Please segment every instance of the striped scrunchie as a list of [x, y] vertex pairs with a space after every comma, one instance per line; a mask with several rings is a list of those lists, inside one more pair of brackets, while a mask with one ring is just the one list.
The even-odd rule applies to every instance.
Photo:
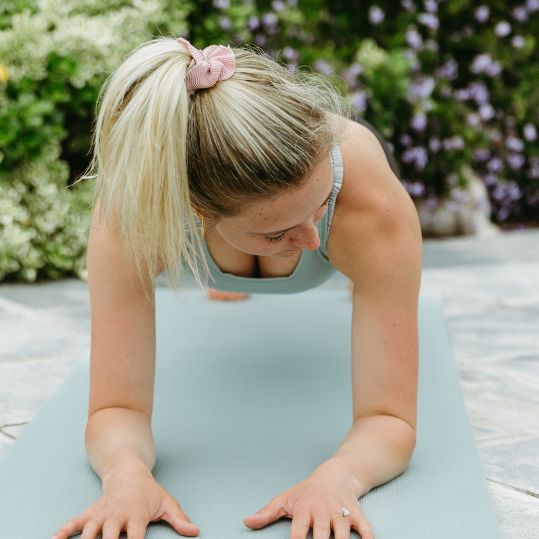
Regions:
[[218, 80], [225, 80], [231, 77], [235, 71], [236, 65], [234, 53], [230, 46], [216, 45], [211, 45], [201, 50], [197, 49], [187, 40], [180, 37], [176, 41], [185, 46], [191, 54], [192, 59], [187, 71], [186, 78], [186, 83], [188, 94], [191, 95], [196, 89], [213, 87]]

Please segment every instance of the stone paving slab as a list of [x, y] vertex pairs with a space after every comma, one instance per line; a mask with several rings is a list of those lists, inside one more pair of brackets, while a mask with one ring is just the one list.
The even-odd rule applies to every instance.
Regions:
[[[436, 289], [442, 293], [455, 360], [459, 369], [461, 386], [490, 489], [498, 511], [500, 525], [506, 539], [536, 539], [539, 514], [539, 230], [522, 230], [485, 238], [456, 238], [440, 240], [424, 240], [423, 288]], [[87, 283], [76, 279], [67, 279], [62, 281], [30, 284], [0, 284], [0, 455], [20, 434], [39, 408], [60, 386], [72, 365], [79, 359], [89, 355], [90, 337], [90, 315]], [[322, 285], [329, 288], [347, 286], [347, 279], [339, 273]], [[166, 274], [156, 280], [159, 286], [166, 286]]]

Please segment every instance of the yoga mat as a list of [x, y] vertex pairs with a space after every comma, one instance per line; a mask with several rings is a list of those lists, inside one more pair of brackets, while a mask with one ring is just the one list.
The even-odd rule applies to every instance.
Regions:
[[[270, 501], [276, 495], [305, 478], [317, 465], [332, 456], [351, 425], [352, 405], [350, 373], [352, 301], [345, 287], [341, 290], [315, 289], [290, 295], [254, 294], [245, 302], [210, 302], [199, 289], [187, 289], [175, 297], [169, 288], [156, 289], [157, 359], [155, 402], [152, 425], [158, 454], [153, 476], [180, 502], [192, 521], [200, 527], [200, 538], [229, 539], [248, 537], [289, 539], [291, 519], [282, 519], [258, 531], [246, 527], [241, 521]], [[417, 447], [407, 470], [401, 476], [373, 489], [359, 500], [365, 516], [371, 524], [376, 539], [495, 539], [500, 537], [494, 507], [488, 491], [459, 384], [440, 294], [421, 290], [419, 310], [420, 357]], [[91, 505], [101, 495], [101, 481], [88, 464], [84, 448], [84, 431], [88, 402], [89, 358], [80, 358], [59, 390], [48, 400], [0, 460], [0, 537], [7, 539], [47, 539], [68, 519]], [[149, 523], [147, 539], [179, 537], [167, 522]]]

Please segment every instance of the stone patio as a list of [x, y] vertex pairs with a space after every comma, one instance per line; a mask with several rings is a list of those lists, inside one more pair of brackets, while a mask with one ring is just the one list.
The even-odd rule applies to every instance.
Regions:
[[[424, 270], [421, 287], [442, 292], [456, 362], [460, 371], [461, 385], [488, 482], [497, 510], [501, 529], [506, 539], [530, 539], [538, 537], [539, 507], [539, 229], [529, 229], [502, 233], [483, 238], [467, 237], [438, 240], [424, 240]], [[86, 282], [74, 279], [35, 284], [0, 284], [0, 456], [16, 439], [40, 407], [60, 386], [73, 363], [89, 355], [90, 335], [89, 297]], [[323, 287], [339, 287], [347, 285], [344, 277], [337, 273]], [[159, 276], [158, 285], [166, 286], [166, 276]]]

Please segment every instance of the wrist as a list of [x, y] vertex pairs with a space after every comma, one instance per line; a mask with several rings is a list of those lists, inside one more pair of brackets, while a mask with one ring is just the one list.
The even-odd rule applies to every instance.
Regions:
[[119, 460], [103, 475], [102, 480], [103, 485], [111, 480], [116, 474], [121, 473], [123, 474], [128, 473], [145, 473], [153, 477], [151, 470], [143, 459], [138, 456], [129, 454], [124, 456]]
[[316, 468], [311, 475], [315, 476], [319, 473], [324, 474], [330, 474], [335, 477], [339, 477], [353, 495], [358, 498], [367, 493], [369, 489], [362, 482], [362, 481], [353, 474], [351, 467], [347, 466], [345, 459], [343, 459], [337, 456], [333, 456]]

